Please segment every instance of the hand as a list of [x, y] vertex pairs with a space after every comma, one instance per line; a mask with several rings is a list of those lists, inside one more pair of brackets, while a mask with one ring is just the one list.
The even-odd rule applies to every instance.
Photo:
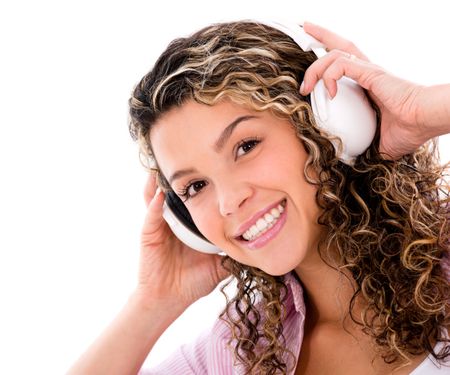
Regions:
[[394, 76], [390, 74], [371, 62], [354, 44], [324, 28], [310, 23], [304, 23], [304, 30], [325, 45], [329, 53], [316, 61], [307, 69], [301, 89], [302, 95], [307, 95], [312, 91], [318, 80], [322, 79], [332, 99], [336, 95], [337, 89], [336, 81], [345, 76], [354, 80], [366, 90], [368, 94], [381, 111], [381, 122], [379, 150], [385, 158], [396, 159], [415, 150], [427, 140], [425, 125], [420, 118], [423, 93], [425, 88]]
[[144, 302], [157, 300], [173, 302], [185, 308], [198, 299], [210, 293], [228, 274], [221, 264], [222, 257], [218, 255], [204, 254], [192, 249], [184, 244], [174, 235], [162, 216], [164, 193], [156, 189], [156, 179], [153, 173], [149, 176], [145, 189], [144, 196], [148, 209], [142, 232], [139, 278], [137, 293]]

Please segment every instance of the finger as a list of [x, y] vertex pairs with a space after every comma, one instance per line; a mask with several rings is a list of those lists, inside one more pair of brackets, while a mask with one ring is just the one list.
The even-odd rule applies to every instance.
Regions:
[[302, 95], [306, 95], [310, 93], [313, 89], [317, 82], [317, 81], [321, 79], [324, 73], [329, 67], [332, 64], [339, 58], [346, 58], [352, 60], [356, 59], [355, 55], [350, 55], [349, 53], [339, 50], [334, 50], [317, 60], [306, 70], [300, 92]]
[[158, 230], [163, 220], [162, 214], [163, 208], [163, 204], [165, 196], [163, 192], [158, 188], [149, 202], [147, 211], [146, 216], [144, 220], [144, 225], [143, 234], [152, 234]]
[[309, 34], [326, 46], [328, 50], [338, 49], [349, 53], [354, 55], [363, 60], [369, 61], [368, 57], [352, 42], [329, 30], [325, 28], [315, 24], [306, 21], [303, 25], [304, 30]]
[[372, 81], [381, 71], [379, 67], [361, 60], [354, 60], [342, 57], [334, 61], [325, 71], [322, 76], [325, 85], [331, 97], [334, 98], [337, 92], [337, 86], [336, 82], [344, 76], [352, 79], [365, 89], [370, 91]]
[[148, 206], [155, 193], [157, 187], [156, 174], [155, 172], [151, 172], [148, 176], [144, 189], [144, 198], [146, 206]]
[[[306, 95], [312, 91], [318, 80], [323, 79], [326, 88], [332, 98], [337, 94], [337, 86], [336, 82], [341, 78], [345, 76], [354, 80], [363, 88], [370, 91], [371, 85], [376, 77], [384, 72], [376, 65], [350, 56], [342, 56], [329, 60], [326, 56], [321, 59], [326, 59], [325, 64], [320, 64], [319, 60], [312, 64], [305, 73], [304, 82], [302, 83], [301, 94]], [[333, 54], [337, 57], [337, 52]]]

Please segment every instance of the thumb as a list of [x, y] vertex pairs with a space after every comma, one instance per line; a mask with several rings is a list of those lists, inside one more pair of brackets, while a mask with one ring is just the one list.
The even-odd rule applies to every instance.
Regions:
[[162, 215], [163, 211], [164, 193], [158, 188], [155, 194], [149, 202], [147, 209], [146, 215], [144, 220], [143, 231], [142, 235], [145, 237], [154, 234], [160, 227], [163, 220]]

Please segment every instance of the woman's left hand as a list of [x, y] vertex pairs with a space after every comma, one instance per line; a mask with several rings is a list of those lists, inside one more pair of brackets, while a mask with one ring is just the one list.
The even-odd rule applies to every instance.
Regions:
[[301, 94], [305, 95], [311, 92], [318, 80], [322, 79], [332, 99], [337, 94], [337, 88], [336, 81], [345, 76], [354, 80], [366, 90], [368, 94], [379, 108], [381, 112], [381, 122], [379, 151], [384, 154], [386, 158], [396, 159], [415, 150], [428, 139], [426, 130], [420, 120], [421, 104], [420, 96], [425, 88], [392, 75], [370, 61], [353, 43], [326, 29], [310, 23], [304, 23], [304, 30], [325, 45], [329, 53], [316, 61], [307, 69], [301, 89]]

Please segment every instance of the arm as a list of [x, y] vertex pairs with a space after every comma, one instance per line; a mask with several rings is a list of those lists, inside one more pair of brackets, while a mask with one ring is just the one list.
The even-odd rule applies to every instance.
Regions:
[[141, 236], [141, 250], [139, 274], [137, 287], [120, 313], [100, 337], [94, 342], [69, 371], [69, 375], [136, 374], [155, 343], [168, 326], [192, 303], [211, 292], [228, 274], [222, 266], [220, 255], [204, 254], [193, 250], [182, 243], [175, 237], [162, 217], [164, 194], [156, 191], [156, 183], [155, 176], [150, 176], [145, 191], [145, 198], [148, 208]]
[[122, 310], [111, 324], [72, 367], [67, 374], [72, 375], [79, 374], [88, 375], [109, 374], [137, 374], [148, 354], [160, 336], [184, 310], [181, 306], [172, 305], [168, 306], [156, 300], [147, 304], [143, 302], [137, 294], [133, 294]]
[[421, 100], [422, 103], [418, 118], [418, 122], [423, 124], [423, 128], [427, 133], [427, 139], [446, 134], [450, 132], [450, 84], [446, 84], [444, 85], [437, 85], [426, 87], [423, 90]]

